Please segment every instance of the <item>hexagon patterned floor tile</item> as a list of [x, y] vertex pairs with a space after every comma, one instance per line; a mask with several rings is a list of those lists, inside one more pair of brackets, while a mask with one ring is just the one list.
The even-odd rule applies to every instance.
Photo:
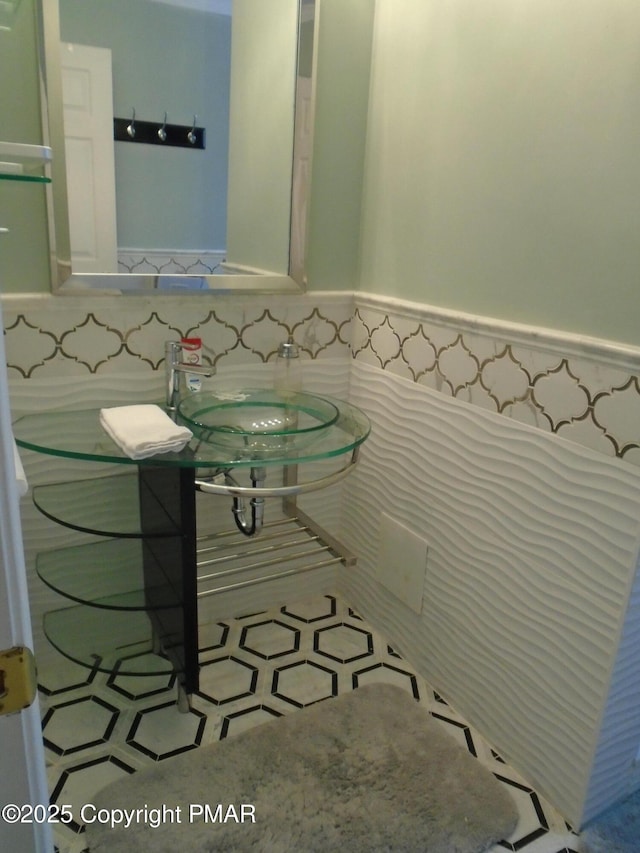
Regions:
[[224, 739], [230, 735], [236, 735], [253, 727], [262, 723], [270, 721], [278, 717], [282, 716], [282, 713], [266, 705], [257, 705], [231, 713], [230, 713], [223, 718], [220, 733], [220, 739]]
[[135, 768], [118, 758], [110, 755], [104, 755], [65, 767], [52, 787], [51, 802], [60, 805], [70, 805], [73, 816], [73, 821], [68, 828], [79, 832], [81, 828], [80, 812], [84, 804], [91, 803], [93, 796], [103, 787], [111, 782], [130, 774]]
[[[161, 694], [172, 688], [176, 682], [176, 676], [161, 672], [157, 675], [126, 676], [116, 672], [108, 675], [107, 684], [111, 690], [129, 699], [138, 700]], [[147, 668], [152, 672], [154, 667], [163, 667], [158, 657], [150, 654], [146, 656], [148, 660]]]
[[370, 632], [345, 622], [318, 629], [314, 632], [314, 649], [317, 653], [340, 663], [351, 663], [373, 654], [373, 639]]
[[195, 748], [200, 745], [207, 717], [201, 712], [193, 709], [187, 713], [181, 713], [174, 701], [146, 709], [137, 714], [127, 737], [127, 743], [132, 747], [142, 752], [154, 760], [161, 760]]
[[443, 728], [473, 755], [477, 757], [478, 755], [471, 730], [466, 723], [443, 714], [432, 712], [432, 716], [443, 724]]
[[287, 605], [281, 608], [282, 613], [302, 622], [307, 623], [314, 623], [336, 615], [336, 599], [331, 596], [317, 596], [312, 598], [307, 599], [296, 602], [292, 605]]
[[49, 707], [42, 720], [44, 744], [58, 755], [66, 755], [100, 745], [108, 741], [119, 716], [119, 710], [95, 696], [88, 696]]
[[220, 622], [209, 623], [199, 626], [199, 647], [201, 655], [224, 647], [227, 641], [229, 634], [229, 626]]
[[416, 675], [409, 670], [398, 666], [394, 664], [379, 662], [354, 671], [352, 676], [354, 688], [367, 684], [384, 682], [401, 687], [411, 693], [416, 699], [420, 699]]
[[297, 707], [301, 708], [330, 697], [338, 695], [338, 676], [335, 671], [312, 661], [301, 661], [280, 667], [274, 671], [271, 691], [273, 695]]
[[52, 697], [67, 694], [79, 688], [89, 690], [97, 674], [97, 669], [88, 669], [65, 659], [56, 653], [49, 658], [38, 659], [38, 690], [41, 697]]
[[216, 705], [220, 705], [255, 694], [258, 677], [258, 668], [246, 662], [235, 656], [227, 655], [207, 662], [201, 666], [199, 695]]
[[75, 811], [72, 825], [55, 829], [58, 853], [80, 853], [83, 849], [79, 809], [104, 785], [143, 766], [245, 731], [257, 725], [369, 683], [394, 683], [413, 695], [467, 749], [494, 772], [508, 788], [519, 808], [520, 820], [513, 836], [497, 845], [490, 853], [502, 853], [509, 850], [525, 853], [575, 853], [578, 840], [558, 814], [507, 765], [465, 721], [401, 657], [378, 632], [337, 596], [318, 595], [264, 612], [208, 624], [201, 629], [200, 687], [187, 714], [177, 708], [175, 679], [162, 675], [142, 678], [92, 673], [85, 683], [73, 669], [65, 687], [58, 673], [44, 673], [42, 696], [44, 736], [51, 762], [48, 768], [53, 803], [70, 803]]
[[253, 624], [245, 625], [242, 629], [239, 647], [265, 660], [282, 657], [299, 651], [300, 645], [300, 630], [292, 627], [283, 622], [276, 620], [263, 620]]

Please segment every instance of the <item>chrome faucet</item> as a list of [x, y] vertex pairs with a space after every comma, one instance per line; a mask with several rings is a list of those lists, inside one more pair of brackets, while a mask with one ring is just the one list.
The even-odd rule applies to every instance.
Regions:
[[166, 409], [169, 415], [174, 418], [180, 395], [180, 374], [185, 373], [198, 374], [208, 378], [217, 372], [214, 367], [184, 363], [180, 360], [182, 352], [186, 347], [178, 341], [166, 341], [165, 346]]

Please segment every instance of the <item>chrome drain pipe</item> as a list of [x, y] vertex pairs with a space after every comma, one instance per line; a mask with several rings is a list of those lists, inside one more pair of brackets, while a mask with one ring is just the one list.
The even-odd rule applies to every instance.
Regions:
[[[265, 502], [264, 496], [252, 497], [249, 502], [251, 512], [251, 521], [247, 521], [244, 499], [240, 496], [234, 496], [232, 510], [237, 528], [246, 536], [253, 536], [259, 534], [263, 526]], [[252, 488], [262, 488], [266, 479], [266, 469], [262, 467], [252, 467], [250, 474]], [[225, 472], [225, 482], [238, 485], [229, 472]]]

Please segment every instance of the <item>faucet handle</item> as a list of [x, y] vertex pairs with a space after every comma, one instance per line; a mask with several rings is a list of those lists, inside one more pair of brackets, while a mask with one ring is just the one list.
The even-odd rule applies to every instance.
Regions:
[[178, 354], [184, 347], [181, 341], [170, 340], [166, 341], [164, 347], [166, 356], [174, 356]]
[[181, 359], [182, 345], [179, 341], [170, 340], [165, 342], [164, 350], [165, 352], [165, 368], [167, 372], [172, 372]]

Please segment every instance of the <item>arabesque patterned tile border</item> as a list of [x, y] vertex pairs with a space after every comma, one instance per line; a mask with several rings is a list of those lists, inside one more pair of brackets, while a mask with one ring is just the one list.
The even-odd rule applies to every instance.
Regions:
[[217, 273], [225, 259], [225, 251], [204, 251], [200, 252], [184, 251], [178, 251], [171, 253], [140, 249], [124, 249], [118, 251], [118, 272], [128, 274], [175, 275], [209, 275]]
[[198, 296], [188, 296], [179, 301], [161, 298], [155, 305], [152, 300], [126, 297], [119, 303], [87, 311], [87, 302], [81, 307], [73, 304], [62, 314], [59, 307], [66, 299], [58, 300], [56, 304], [13, 312], [3, 303], [6, 348], [10, 376], [27, 379], [36, 376], [77, 373], [83, 375], [118, 370], [141, 372], [160, 369], [164, 358], [164, 341], [199, 335], [203, 341], [203, 361], [216, 367], [268, 362], [275, 358], [279, 343], [291, 335], [297, 341], [306, 357], [313, 359], [328, 357], [348, 357], [351, 316], [351, 301], [342, 299], [335, 304], [316, 306], [306, 301], [293, 306], [282, 304], [268, 307], [243, 301], [224, 304], [213, 309], [198, 305]]
[[399, 311], [382, 299], [358, 301], [357, 296], [351, 332], [351, 349], [354, 358], [445, 394], [561, 436], [610, 456], [616, 456], [640, 466], [640, 359], [640, 351], [567, 336], [565, 348], [561, 347], [561, 336], [553, 334], [548, 345], [540, 341], [539, 330], [516, 327], [510, 341], [501, 329], [483, 329], [479, 323], [443, 321], [438, 315], [433, 320], [424, 309], [413, 312], [404, 305]]
[[137, 373], [161, 369], [164, 341], [173, 337], [201, 335], [205, 361], [218, 367], [265, 363], [273, 359], [280, 341], [292, 335], [309, 359], [353, 357], [418, 384], [585, 445], [600, 452], [640, 466], [640, 350], [539, 330], [431, 310], [426, 306], [359, 294], [309, 293], [301, 297], [253, 296], [218, 298], [215, 303], [192, 296], [178, 298], [118, 297], [98, 303], [82, 297], [2, 299], [10, 379], [21, 380], [33, 377], [86, 375], [124, 370]]

